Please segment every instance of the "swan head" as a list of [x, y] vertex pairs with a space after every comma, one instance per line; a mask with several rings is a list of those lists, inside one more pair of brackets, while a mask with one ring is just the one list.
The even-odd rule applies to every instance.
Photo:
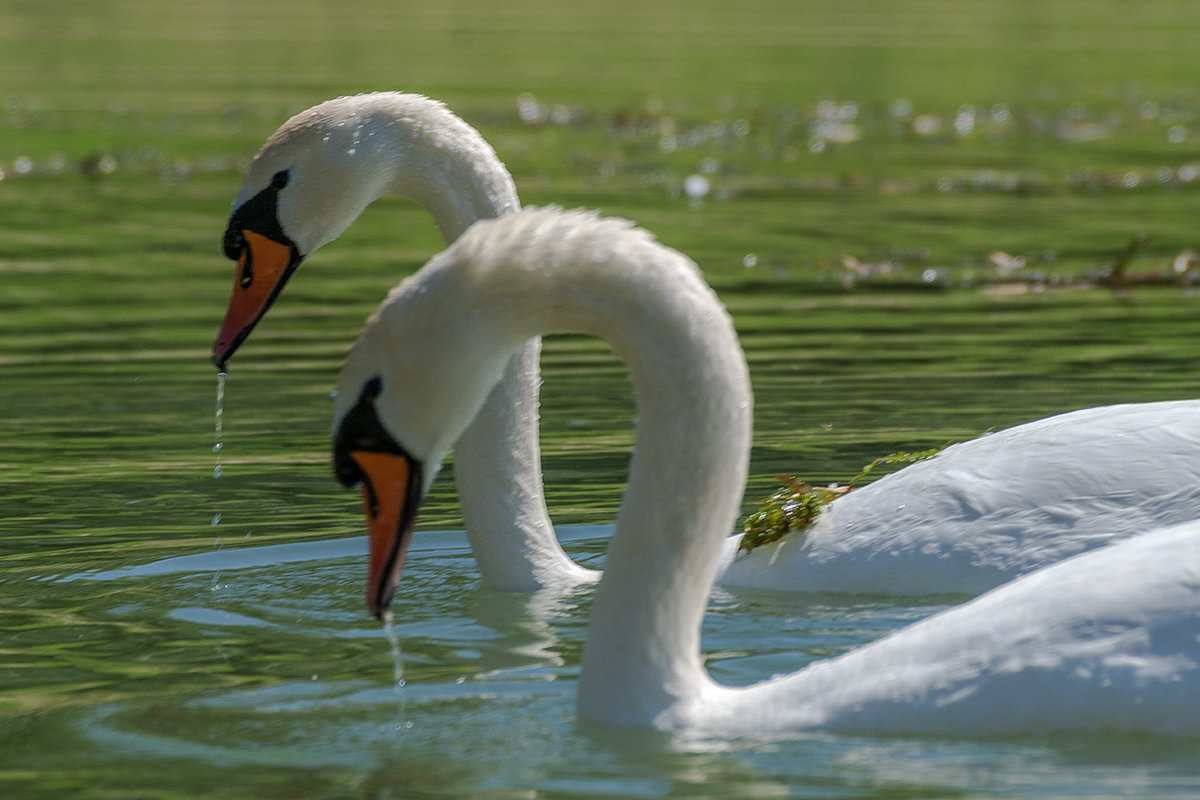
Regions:
[[341, 234], [369, 204], [386, 192], [393, 142], [382, 134], [383, 123], [367, 114], [366, 97], [329, 100], [289, 119], [263, 145], [246, 173], [223, 237], [223, 252], [237, 264], [229, 307], [212, 351], [212, 361], [223, 372], [230, 358], [264, 315], [305, 258]]
[[212, 360], [220, 371], [226, 371], [229, 359], [266, 312], [304, 258], [296, 243], [283, 231], [278, 214], [279, 197], [290, 181], [290, 172], [284, 169], [276, 172], [267, 186], [235, 210], [224, 235], [223, 249], [226, 256], [237, 263], [234, 284], [226, 316], [212, 351]]
[[[334, 428], [333, 463], [335, 474], [343, 486], [361, 488], [368, 533], [368, 562], [366, 602], [371, 614], [381, 619], [389, 605], [400, 579], [407, 550], [418, 515], [418, 510], [440, 466], [448, 437], [421, 435], [419, 420], [442, 416], [422, 413], [421, 409], [438, 404], [437, 398], [416, 399], [424, 393], [420, 383], [385, 394], [384, 378], [377, 376], [363, 382], [355, 401], [339, 418]], [[385, 419], [394, 418], [402, 411], [396, 405], [406, 405], [417, 410], [411, 417], [404, 415], [402, 425], [394, 425], [411, 433], [392, 433]], [[456, 414], [459, 420], [469, 420], [468, 411]], [[467, 426], [462, 421], [451, 430], [460, 431]], [[455, 410], [463, 406], [459, 403], [451, 403]], [[402, 441], [414, 442], [407, 447]]]
[[367, 606], [377, 618], [385, 612], [398, 583], [418, 509], [445, 456], [478, 413], [492, 388], [498, 383], [510, 355], [528, 338], [508, 322], [501, 304], [482, 302], [471, 275], [463, 271], [454, 247], [434, 259], [422, 271], [402, 282], [365, 326], [339, 373], [334, 403], [333, 456], [335, 475], [345, 486], [362, 488], [369, 538]]
[[364, 511], [368, 524], [369, 553], [366, 602], [372, 614], [381, 619], [389, 604], [400, 576], [421, 500], [425, 490], [423, 465], [397, 442], [380, 422], [375, 406], [381, 387], [381, 379], [373, 378], [364, 385], [356, 403], [343, 418], [335, 433], [334, 446], [334, 467], [337, 477], [345, 486], [361, 486]]

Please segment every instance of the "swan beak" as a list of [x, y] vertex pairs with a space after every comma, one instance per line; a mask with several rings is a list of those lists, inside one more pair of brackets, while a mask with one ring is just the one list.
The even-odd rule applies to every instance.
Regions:
[[389, 605], [399, 581], [421, 498], [422, 484], [420, 464], [407, 455], [359, 450], [349, 454], [360, 470], [364, 508], [368, 526], [369, 550], [366, 596], [366, 603], [373, 616], [381, 619]]
[[238, 260], [232, 293], [224, 321], [212, 351], [212, 359], [219, 371], [226, 371], [228, 361], [271, 305], [303, 258], [294, 246], [244, 228], [240, 233], [244, 241]]

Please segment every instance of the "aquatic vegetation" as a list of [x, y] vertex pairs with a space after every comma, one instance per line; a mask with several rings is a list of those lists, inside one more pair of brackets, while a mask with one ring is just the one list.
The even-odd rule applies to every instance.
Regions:
[[759, 503], [759, 508], [746, 519], [738, 550], [747, 553], [758, 547], [771, 543], [790, 533], [801, 535], [815, 522], [826, 505], [838, 497], [852, 490], [855, 485], [880, 466], [902, 466], [930, 458], [942, 450], [945, 446], [922, 451], [893, 453], [876, 459], [866, 465], [845, 485], [814, 486], [794, 476], [777, 476], [784, 485]]

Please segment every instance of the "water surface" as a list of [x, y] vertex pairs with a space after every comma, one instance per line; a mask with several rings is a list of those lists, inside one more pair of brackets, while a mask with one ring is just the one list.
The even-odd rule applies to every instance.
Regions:
[[[386, 636], [360, 609], [364, 540], [356, 537], [305, 544], [239, 547], [36, 580], [22, 594], [58, 609], [55, 627], [10, 632], [6, 647], [24, 654], [17, 675], [37, 671], [38, 690], [22, 693], [26, 703], [6, 735], [6, 779], [20, 797], [53, 787], [78, 797], [155, 790], [192, 796], [524, 796], [577, 797], [752, 796], [893, 797], [931, 796], [1014, 797], [1189, 796], [1200, 784], [1193, 742], [1095, 737], [985, 741], [837, 736], [815, 733], [764, 741], [691, 739], [640, 732], [613, 732], [575, 722], [573, 692], [590, 593], [506, 595], [480, 588], [464, 537], [455, 531], [418, 536], [394, 615], [403, 650], [405, 685], [395, 685]], [[957, 597], [899, 601], [871, 597], [735, 595], [717, 591], [703, 630], [710, 669], [723, 682], [746, 683], [855, 646], [942, 608]], [[583, 561], [598, 565], [609, 528], [579, 525], [562, 531], [569, 550]]]
[[[527, 203], [593, 207], [632, 218], [696, 260], [732, 312], [751, 365], [758, 410], [746, 511], [787, 472], [815, 481], [845, 481], [869, 461], [1085, 405], [1198, 397], [1195, 210], [1200, 186], [1200, 67], [1193, 55], [1200, 15], [1184, 0], [1102, 5], [1075, 0], [727, 2], [566, 4], [535, 0], [403, 3], [358, 14], [327, 0], [261, 3], [255, 21], [228, 0], [187, 5], [118, 0], [63, 11], [54, 4], [8, 3], [0, 46], [0, 796], [25, 798], [462, 797], [1196, 797], [1200, 792], [1197, 742], [1108, 736], [979, 740], [805, 735], [771, 741], [699, 741], [579, 726], [573, 714], [574, 685], [591, 593], [508, 597], [482, 587], [461, 531], [449, 465], [428, 502], [395, 610], [406, 685], [398, 689], [389, 641], [364, 609], [360, 500], [334, 482], [328, 463], [329, 390], [345, 350], [379, 298], [441, 246], [427, 215], [407, 201], [384, 199], [304, 267], [232, 365], [225, 396], [220, 478], [214, 480], [214, 376], [208, 357], [234, 269], [218, 252], [226, 215], [250, 155], [287, 115], [334, 95], [376, 89], [418, 90], [446, 100], [497, 146]], [[634, 412], [624, 371], [605, 346], [564, 335], [545, 344], [544, 463], [551, 510], [572, 553], [598, 567], [622, 489]], [[703, 631], [709, 666], [721, 681], [747, 683], [865, 643], [962, 598], [795, 597], [716, 592]], [[1108, 278], [1121, 252], [1145, 234], [1121, 287]]]

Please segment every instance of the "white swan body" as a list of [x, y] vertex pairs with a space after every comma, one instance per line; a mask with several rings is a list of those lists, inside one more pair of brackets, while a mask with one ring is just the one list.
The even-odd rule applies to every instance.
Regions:
[[1200, 517], [1200, 401], [1179, 401], [1097, 407], [1049, 417], [948, 447], [933, 459], [915, 464], [834, 500], [803, 536], [790, 536], [732, 560], [720, 580], [721, 585], [773, 589], [921, 595], [950, 592], [978, 594], [1005, 581], [1070, 556], [1148, 530]]
[[[336, 464], [343, 481], [362, 480], [372, 538], [370, 607], [381, 614], [399, 577], [399, 562], [413, 511], [443, 455], [498, 380], [509, 351], [529, 336], [560, 330], [602, 335], [626, 361], [634, 383], [639, 422], [630, 480], [593, 604], [579, 677], [578, 707], [581, 718], [610, 725], [749, 735], [809, 729], [975, 733], [1115, 729], [1176, 733], [1200, 733], [1200, 535], [1200, 522], [1150, 533], [1058, 563], [856, 651], [747, 688], [720, 687], [705, 672], [700, 651], [700, 626], [726, 537], [738, 511], [746, 472], [752, 419], [748, 372], [731, 321], [690, 260], [623, 222], [552, 210], [530, 210], [479, 224], [397, 289], [361, 333], [339, 376], [334, 422]], [[430, 344], [443, 356], [437, 362], [424, 357]]]
[[[1200, 735], [1200, 719], [1195, 713], [1200, 684], [1200, 520], [1144, 533], [1051, 565], [1003, 585], [979, 597], [835, 659], [815, 663], [798, 673], [739, 691], [709, 686], [663, 716], [668, 725], [710, 730], [773, 730], [817, 727], [843, 731], [972, 735], [1028, 733], [1119, 731], [1176, 735]], [[639, 711], [624, 709], [636, 721]]]
[[[720, 580], [723, 585], [791, 591], [839, 591], [910, 594], [982, 591], [1017, 575], [1134, 532], [1200, 516], [1200, 402], [1109, 407], [1053, 417], [949, 448], [946, 452], [836, 500], [804, 537], [791, 537], [735, 559], [737, 539], [727, 541]], [[510, 213], [520, 206], [511, 177], [484, 138], [441, 104], [415, 94], [380, 93], [330, 100], [291, 118], [272, 135], [252, 163], [236, 200], [230, 231], [256, 246], [260, 241], [239, 232], [260, 223], [245, 212], [268, 199], [269, 221], [301, 260], [337, 236], [377, 197], [399, 193], [427, 206], [447, 241], [453, 241], [475, 220]], [[538, 441], [538, 341], [532, 338], [514, 357], [504, 378], [455, 447], [455, 472], [464, 521], [484, 582], [497, 589], [523, 591], [595, 581], [599, 573], [577, 566], [560, 548], [545, 506]], [[280, 272], [277, 285], [241, 286], [241, 259], [229, 318], [213, 355], [223, 365], [264, 309], [254, 305], [235, 315], [238, 297], [256, 292], [267, 305], [290, 273]], [[271, 191], [281, 173], [286, 185]]]
[[[212, 355], [221, 369], [269, 306], [301, 261], [342, 233], [371, 202], [385, 195], [398, 193], [427, 207], [446, 240], [451, 242], [476, 220], [514, 212], [520, 205], [512, 178], [483, 136], [437, 101], [415, 94], [388, 92], [344, 97], [324, 102], [287, 120], [265, 143], [249, 168], [237, 197], [226, 238], [228, 254], [239, 262], [228, 313]], [[544, 501], [538, 435], [539, 339], [531, 339], [515, 355], [491, 398], [457, 444], [456, 477], [464, 521], [484, 579], [495, 588], [517, 592], [596, 580], [596, 574], [575, 564], [559, 547]], [[253, 268], [253, 282], [244, 281], [247, 259]], [[273, 250], [280, 261], [276, 272], [269, 269]]]

